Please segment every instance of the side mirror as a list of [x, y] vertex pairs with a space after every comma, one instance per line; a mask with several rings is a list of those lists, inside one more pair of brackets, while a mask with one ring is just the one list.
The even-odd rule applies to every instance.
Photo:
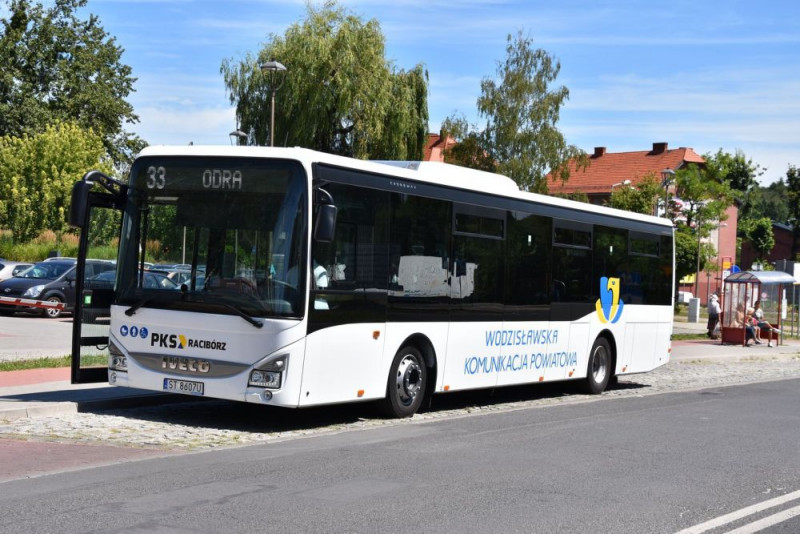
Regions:
[[319, 242], [328, 243], [332, 241], [334, 237], [336, 223], [337, 207], [331, 204], [323, 204], [318, 207], [314, 230], [314, 239]]
[[333, 240], [335, 231], [337, 211], [337, 208], [330, 193], [325, 190], [321, 187], [314, 187], [314, 200], [317, 207], [316, 215], [313, 232], [313, 239], [318, 242], [329, 243]]
[[73, 185], [70, 208], [68, 216], [68, 223], [73, 227], [83, 228], [86, 223], [89, 190], [90, 191], [95, 183], [88, 181], [78, 181]]

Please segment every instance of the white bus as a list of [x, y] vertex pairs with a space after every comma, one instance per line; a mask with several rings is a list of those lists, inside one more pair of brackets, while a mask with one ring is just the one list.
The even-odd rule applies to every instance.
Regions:
[[[444, 164], [359, 161], [298, 148], [180, 146], [147, 148], [135, 159], [127, 185], [92, 171], [74, 186], [70, 222], [82, 228], [82, 258], [92, 248], [92, 232], [109, 224], [94, 214], [103, 208], [120, 211], [118, 266], [113, 289], [86, 283], [76, 313], [73, 360], [79, 363], [87, 348], [108, 345], [108, 369], [73, 369], [74, 381], [102, 372], [113, 385], [289, 407], [303, 407], [368, 400], [378, 401], [392, 417], [411, 416], [431, 394], [531, 383], [579, 380], [589, 393], [600, 393], [618, 376], [649, 371], [669, 361], [674, 279], [673, 227], [667, 220], [522, 191], [507, 177]], [[179, 263], [185, 280], [178, 287], [147, 286], [144, 274], [149, 264]]]

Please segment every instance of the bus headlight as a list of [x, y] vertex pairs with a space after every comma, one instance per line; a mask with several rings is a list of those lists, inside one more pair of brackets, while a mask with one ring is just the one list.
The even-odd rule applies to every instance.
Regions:
[[278, 389], [281, 385], [281, 372], [275, 372], [259, 370], [253, 370], [251, 373], [248, 385], [260, 387]]
[[113, 342], [109, 342], [109, 369], [123, 372], [127, 372], [127, 358], [117, 346]]
[[248, 385], [273, 389], [279, 389], [282, 384], [282, 376], [287, 366], [288, 355], [282, 355], [260, 365], [258, 369], [254, 369], [250, 374]]

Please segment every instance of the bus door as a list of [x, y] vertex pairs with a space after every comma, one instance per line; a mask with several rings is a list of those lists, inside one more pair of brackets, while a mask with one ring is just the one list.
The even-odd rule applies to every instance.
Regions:
[[103, 382], [107, 380], [110, 307], [115, 297], [115, 265], [110, 261], [87, 261], [87, 258], [117, 256], [116, 250], [109, 250], [120, 235], [121, 217], [127, 186], [96, 171], [91, 171], [74, 185], [69, 217], [70, 224], [81, 229], [75, 283], [76, 298], [73, 314], [71, 373], [71, 383]]

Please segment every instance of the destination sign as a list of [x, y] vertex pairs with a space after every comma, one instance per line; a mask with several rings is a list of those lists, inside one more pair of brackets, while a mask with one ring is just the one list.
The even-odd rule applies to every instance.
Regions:
[[151, 157], [137, 160], [133, 170], [133, 187], [151, 196], [167, 196], [189, 191], [215, 191], [233, 193], [284, 193], [287, 189], [290, 180], [303, 177], [303, 170], [299, 162], [287, 160], [274, 160], [258, 158], [202, 157], [177, 157], [173, 158]]

